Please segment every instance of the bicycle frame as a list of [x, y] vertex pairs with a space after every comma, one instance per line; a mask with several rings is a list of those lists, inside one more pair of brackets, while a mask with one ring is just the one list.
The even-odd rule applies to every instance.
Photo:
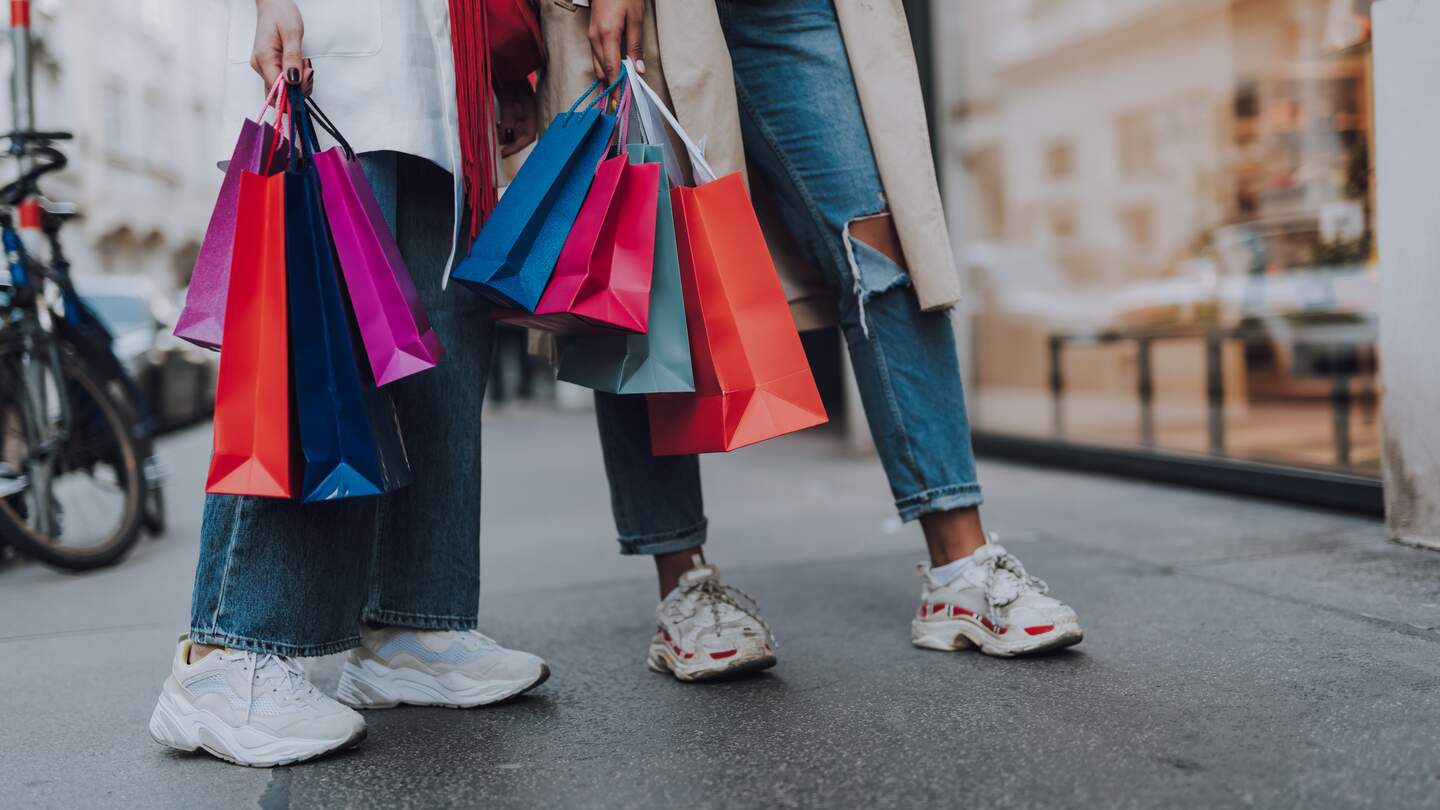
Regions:
[[[8, 215], [0, 219], [0, 233], [16, 298], [13, 303], [22, 308], [33, 308], [34, 320], [24, 319], [4, 326], [19, 329], [23, 350], [19, 364], [26, 395], [20, 405], [31, 413], [24, 421], [31, 427], [26, 438], [30, 458], [42, 462], [29, 465], [29, 483], [38, 505], [35, 528], [47, 535], [55, 532], [51, 510], [46, 507], [51, 497], [53, 457], [68, 437], [71, 411], [65, 387], [58, 346], [49, 337], [54, 328], [43, 273], [32, 272], [21, 235]], [[11, 44], [14, 57], [12, 75], [12, 116], [15, 132], [28, 132], [34, 129], [31, 11], [31, 0], [11, 0]], [[41, 212], [38, 199], [29, 194], [15, 206], [20, 229], [41, 230]], [[33, 160], [20, 143], [12, 144], [22, 177], [33, 168]], [[40, 435], [40, 425], [52, 425], [51, 435]]]

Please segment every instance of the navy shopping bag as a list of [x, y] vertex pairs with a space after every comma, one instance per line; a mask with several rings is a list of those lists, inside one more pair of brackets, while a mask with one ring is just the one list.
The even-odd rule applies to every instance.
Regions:
[[566, 112], [556, 115], [500, 200], [472, 246], [468, 256], [453, 270], [452, 277], [505, 307], [533, 311], [551, 277], [554, 267], [616, 126], [616, 116], [604, 111], [606, 100], [624, 78], [623, 74], [582, 111], [578, 107], [600, 87], [598, 79]]
[[285, 179], [285, 230], [293, 404], [300, 448], [303, 454], [303, 482], [299, 497], [308, 502], [381, 494], [409, 483], [410, 473], [394, 410], [387, 395], [366, 378], [359, 362], [323, 204], [319, 177], [313, 161], [317, 143], [309, 113], [299, 88], [291, 86], [291, 156]]

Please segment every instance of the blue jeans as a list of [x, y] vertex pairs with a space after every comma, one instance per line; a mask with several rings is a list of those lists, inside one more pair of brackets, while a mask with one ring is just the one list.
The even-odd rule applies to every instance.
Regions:
[[[807, 255], [824, 273], [837, 298], [840, 319], [867, 419], [901, 518], [908, 521], [929, 513], [978, 505], [982, 501], [971, 444], [952, 326], [947, 312], [921, 312], [906, 270], [877, 250], [849, 235], [849, 222], [888, 210], [832, 0], [718, 0], [718, 9], [733, 64], [747, 164], [775, 194], [786, 223]], [[662, 554], [693, 548], [704, 543], [706, 529], [697, 456], [652, 457], [645, 398], [596, 393], [596, 410], [622, 554]], [[914, 155], [916, 161], [930, 161], [930, 155]]]
[[451, 242], [453, 192], [450, 175], [424, 160], [391, 152], [362, 155], [362, 164], [396, 237], [434, 329], [449, 351], [439, 367], [389, 384], [415, 476], [412, 485], [383, 496], [309, 504], [274, 499], [210, 495], [206, 498], [192, 606], [190, 638], [199, 643], [295, 656], [325, 655], [358, 645], [362, 622], [427, 629], [469, 629], [476, 626], [479, 594], [480, 466], [480, 412], [491, 359], [492, 323], [479, 297], [461, 293], [442, 294], [440, 283]]

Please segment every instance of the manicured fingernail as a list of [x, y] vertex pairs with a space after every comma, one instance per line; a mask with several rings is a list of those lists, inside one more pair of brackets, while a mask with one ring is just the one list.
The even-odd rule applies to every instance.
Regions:
[[299, 70], [295, 68], [289, 68], [287, 72], [287, 78], [290, 83], [294, 84], [299, 82], [300, 78]]
[[642, 74], [645, 73], [646, 69], [645, 63], [643, 59], [637, 59], [635, 61], [636, 71]]

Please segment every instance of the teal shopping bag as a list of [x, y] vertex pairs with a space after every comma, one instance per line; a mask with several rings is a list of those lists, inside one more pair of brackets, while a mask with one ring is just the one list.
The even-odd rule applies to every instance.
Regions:
[[634, 144], [626, 148], [631, 163], [660, 163], [659, 195], [648, 330], [646, 334], [581, 336], [559, 338], [559, 379], [597, 390], [619, 394], [670, 393], [694, 392], [694, 383], [679, 268], [672, 209], [669, 198], [670, 184], [665, 170], [664, 149], [660, 145]]
[[452, 272], [452, 278], [503, 306], [533, 312], [551, 276], [560, 253], [614, 132], [617, 117], [604, 109], [611, 92], [625, 78], [623, 69], [619, 78], [583, 110], [578, 108], [602, 85], [598, 80], [564, 113], [556, 115], [497, 204], [465, 258]]

